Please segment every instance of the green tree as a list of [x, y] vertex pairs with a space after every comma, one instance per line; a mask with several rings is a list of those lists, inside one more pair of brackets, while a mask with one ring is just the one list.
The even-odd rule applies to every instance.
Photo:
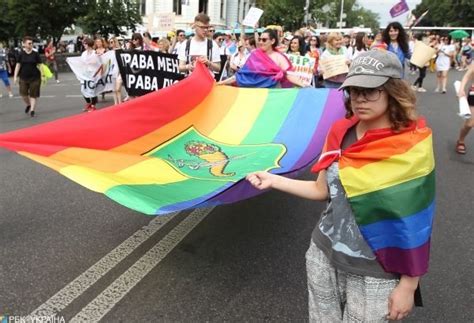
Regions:
[[9, 37], [20, 38], [27, 35], [44, 39], [49, 38], [53, 38], [55, 42], [59, 40], [65, 28], [75, 23], [78, 18], [86, 13], [92, 0], [51, 0], [47, 1], [37, 0], [8, 0], [7, 15], [7, 20], [14, 23], [14, 34]]
[[[304, 20], [304, 8], [307, 0], [257, 0], [257, 7], [263, 8], [264, 12], [261, 22], [262, 25], [276, 24], [284, 26], [286, 30], [295, 30], [301, 27]], [[336, 28], [340, 18], [340, 2], [332, 0], [310, 0], [309, 12], [314, 20], [330, 28]], [[344, 0], [344, 12], [346, 15], [345, 21], [347, 27], [354, 27], [362, 25], [376, 30], [379, 26], [378, 19], [378, 15], [369, 10], [360, 7], [355, 0]]]
[[138, 2], [131, 0], [125, 0], [121, 1], [115, 0], [98, 0], [91, 6], [86, 16], [81, 19], [79, 23], [87, 33], [95, 34], [99, 34], [108, 39], [109, 34], [120, 35], [125, 35], [128, 29], [135, 30], [137, 24], [141, 23], [142, 19], [139, 13]]
[[422, 0], [422, 2], [418, 5], [414, 11], [414, 14], [418, 17], [424, 12], [429, 9], [429, 13], [427, 15], [417, 26], [451, 26], [470, 27], [474, 26], [474, 8], [472, 5], [472, 0]]
[[12, 38], [15, 34], [15, 25], [12, 19], [11, 15], [11, 11], [9, 5], [9, 1], [7, 0], [0, 0], [0, 7], [3, 10], [1, 15], [0, 16], [0, 41], [7, 41]]

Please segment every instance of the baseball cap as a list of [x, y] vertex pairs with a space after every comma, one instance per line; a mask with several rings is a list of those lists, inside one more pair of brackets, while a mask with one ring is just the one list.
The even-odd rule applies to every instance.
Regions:
[[375, 88], [381, 86], [391, 78], [400, 79], [403, 71], [402, 66], [397, 56], [393, 53], [389, 51], [376, 49], [359, 54], [352, 62], [346, 79], [340, 88], [341, 89], [352, 86], [366, 88]]

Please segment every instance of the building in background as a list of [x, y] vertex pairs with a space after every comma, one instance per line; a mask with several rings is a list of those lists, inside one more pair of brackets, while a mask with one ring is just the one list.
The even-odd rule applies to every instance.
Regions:
[[193, 22], [196, 15], [201, 12], [208, 14], [211, 20], [211, 24], [219, 28], [225, 29], [228, 27], [235, 27], [236, 23], [243, 20], [250, 8], [255, 5], [256, 0], [138, 0], [139, 4], [140, 12], [143, 17], [143, 28], [153, 33], [160, 33], [164, 32], [166, 24], [161, 22], [166, 20], [164, 17], [168, 16], [168, 22], [174, 21], [174, 28], [188, 30]]

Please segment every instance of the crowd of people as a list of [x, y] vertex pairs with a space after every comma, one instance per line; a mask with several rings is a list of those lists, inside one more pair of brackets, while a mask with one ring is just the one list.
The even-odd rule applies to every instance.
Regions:
[[[434, 92], [447, 93], [448, 71], [452, 67], [464, 72], [467, 68], [458, 96], [466, 96], [465, 87], [474, 77], [474, 68], [472, 62], [472, 46], [468, 40], [455, 41], [446, 36], [427, 33], [417, 35], [409, 34], [401, 24], [394, 22], [373, 37], [362, 32], [346, 35], [336, 32], [318, 34], [307, 28], [285, 33], [281, 27], [269, 28], [260, 33], [255, 30], [247, 36], [243, 31], [238, 35], [232, 32], [217, 33], [208, 16], [201, 13], [196, 16], [193, 25], [193, 35], [187, 38], [185, 30], [176, 30], [167, 37], [155, 39], [148, 33], [134, 33], [129, 41], [123, 42], [119, 38], [81, 37], [79, 47], [83, 61], [93, 60], [111, 50], [122, 49], [141, 51], [153, 51], [177, 55], [180, 73], [191, 74], [198, 62], [205, 65], [220, 85], [230, 84], [246, 87], [323, 87], [345, 90], [347, 118], [338, 123], [330, 132], [326, 141], [326, 150], [316, 167], [319, 174], [316, 181], [303, 181], [290, 179], [263, 172], [248, 175], [247, 180], [259, 190], [273, 188], [313, 200], [329, 200], [328, 206], [313, 233], [311, 245], [306, 256], [307, 262], [310, 321], [339, 321], [348, 318], [359, 321], [401, 320], [407, 316], [416, 302], [420, 277], [427, 271], [425, 267], [412, 269], [409, 260], [401, 265], [399, 270], [389, 270], [382, 266], [360, 231], [345, 191], [345, 183], [340, 180], [339, 162], [342, 158], [371, 159], [361, 151], [372, 145], [394, 149], [390, 138], [398, 138], [412, 132], [430, 133], [429, 128], [417, 117], [415, 92], [426, 92], [423, 83], [427, 69], [437, 72], [437, 86]], [[13, 73], [15, 84], [19, 78], [20, 93], [26, 104], [25, 112], [33, 117], [41, 86], [40, 55], [33, 50], [33, 38], [24, 37], [22, 51], [16, 58], [16, 66], [11, 66], [6, 52], [0, 45], [0, 75], [10, 96], [13, 96], [7, 73]], [[310, 57], [315, 60], [312, 83], [305, 83], [290, 73], [292, 66], [287, 54]], [[436, 54], [421, 67], [408, 64], [417, 40], [435, 49]], [[347, 66], [346, 72], [325, 78], [324, 59], [341, 58]], [[56, 82], [59, 82], [55, 57], [58, 49], [50, 41], [45, 49], [46, 61], [54, 72]], [[464, 139], [474, 124], [470, 118], [462, 127], [455, 150], [462, 155], [466, 152]], [[114, 103], [122, 103], [122, 81], [119, 74], [115, 80]], [[95, 111], [98, 97], [85, 97], [86, 104], [84, 111]], [[431, 147], [427, 145], [419, 152], [422, 163], [432, 157]], [[466, 94], [474, 114], [474, 90]], [[396, 183], [405, 181], [404, 175], [394, 169]], [[412, 86], [407, 81], [408, 75], [419, 73]], [[356, 178], [353, 183], [362, 190], [366, 189], [363, 184]], [[350, 149], [362, 141], [366, 147]], [[409, 228], [398, 231], [403, 238]], [[382, 212], [393, 212], [381, 208]], [[409, 65], [410, 73], [405, 70]]]

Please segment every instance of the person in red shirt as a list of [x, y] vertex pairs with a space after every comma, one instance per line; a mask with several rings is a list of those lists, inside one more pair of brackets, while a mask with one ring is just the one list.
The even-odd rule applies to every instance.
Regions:
[[58, 70], [56, 58], [56, 48], [53, 43], [53, 40], [50, 40], [47, 45], [45, 49], [46, 64], [47, 64], [49, 68], [53, 71], [55, 79], [57, 83], [61, 83], [60, 82], [58, 78]]

